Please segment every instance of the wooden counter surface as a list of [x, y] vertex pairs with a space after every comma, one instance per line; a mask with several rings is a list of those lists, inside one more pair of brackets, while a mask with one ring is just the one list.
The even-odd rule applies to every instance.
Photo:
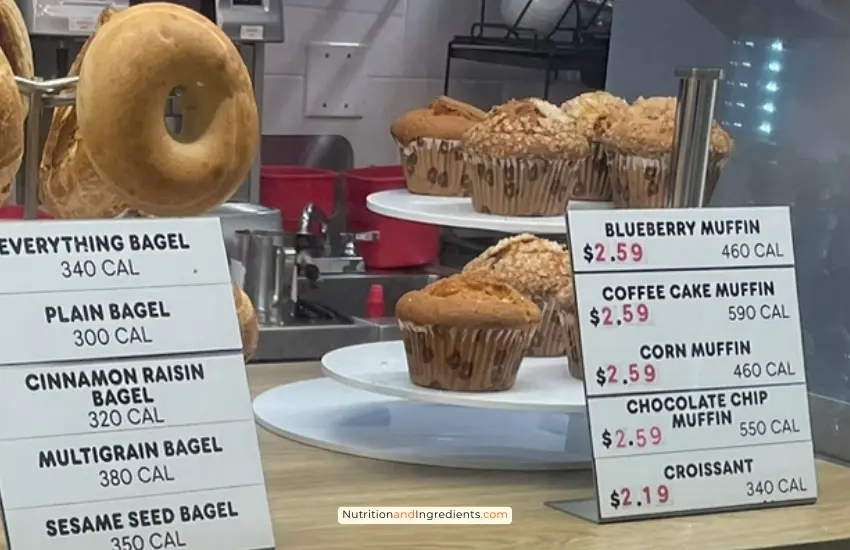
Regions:
[[[542, 502], [586, 496], [590, 487], [589, 474], [561, 472], [491, 472], [412, 466], [352, 457], [299, 444], [258, 429], [278, 548], [301, 550], [562, 550], [566, 549], [585, 550], [749, 550], [850, 539], [850, 470], [822, 461], [818, 463], [820, 498], [816, 505], [729, 514], [597, 526], [544, 506]], [[338, 525], [337, 508], [343, 506], [512, 506], [514, 523], [504, 526], [468, 525]], [[321, 376], [317, 363], [249, 367], [249, 378], [254, 394], [282, 384]]]

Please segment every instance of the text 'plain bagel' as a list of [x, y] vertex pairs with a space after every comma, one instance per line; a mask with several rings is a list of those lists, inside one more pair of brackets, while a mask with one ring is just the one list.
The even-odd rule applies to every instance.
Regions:
[[[257, 150], [259, 138], [259, 119], [249, 73], [236, 47], [218, 27], [195, 11], [168, 3], [146, 3], [129, 8], [112, 17], [108, 25], [103, 26], [91, 41], [80, 73], [76, 102], [79, 131], [85, 151], [95, 171], [129, 207], [158, 216], [199, 214], [214, 208], [229, 198], [247, 176]], [[169, 134], [164, 121], [164, 107], [169, 94], [181, 88], [182, 130], [179, 136]]]

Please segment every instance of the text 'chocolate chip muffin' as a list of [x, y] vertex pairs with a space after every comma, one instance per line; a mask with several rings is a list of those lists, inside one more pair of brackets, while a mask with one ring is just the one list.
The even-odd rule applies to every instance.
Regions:
[[473, 208], [476, 212], [513, 216], [544, 216], [563, 215], [569, 198], [568, 193], [572, 178], [580, 177], [580, 163], [589, 156], [589, 147], [586, 139], [576, 134], [575, 124], [559, 108], [543, 100], [531, 98], [511, 101], [490, 111], [484, 121], [474, 126], [464, 135], [463, 148], [467, 174], [471, 179]]
[[[673, 172], [672, 157], [677, 102], [675, 98], [654, 97], [646, 99], [640, 98], [628, 109], [624, 117], [613, 125], [601, 140], [608, 159], [613, 191], [613, 199], [617, 207], [638, 208], [661, 208], [666, 206]], [[709, 163], [706, 177], [705, 202], [709, 201], [719, 179], [721, 171], [731, 155], [734, 145], [733, 139], [714, 121], [710, 138]]]
[[461, 391], [497, 391], [510, 389], [514, 384], [526, 349], [540, 320], [540, 309], [509, 286], [487, 276], [458, 274], [437, 281], [420, 290], [408, 292], [399, 299], [396, 308], [407, 358], [410, 380], [416, 385], [435, 389]]
[[459, 148], [461, 136], [476, 123], [484, 119], [486, 113], [472, 106], [441, 95], [429, 107], [408, 112], [394, 121], [391, 127], [391, 133], [399, 147], [402, 163], [405, 169], [405, 181], [409, 191], [418, 194], [445, 196], [469, 196], [469, 182], [464, 177], [464, 162]]
[[575, 121], [577, 132], [588, 140], [590, 148], [590, 155], [584, 164], [582, 177], [574, 179], [575, 184], [570, 190], [570, 199], [597, 201], [612, 201], [611, 184], [606, 157], [600, 140], [614, 123], [623, 117], [630, 105], [624, 100], [604, 91], [595, 91], [582, 94], [561, 104], [561, 110]]
[[566, 313], [557, 299], [559, 293], [572, 287], [572, 280], [569, 253], [559, 244], [527, 233], [503, 239], [466, 265], [463, 272], [467, 274], [483, 274], [508, 284], [532, 301], [541, 309], [541, 322], [536, 330], [527, 355], [532, 356], [565, 356], [568, 352], [569, 343], [566, 326]]

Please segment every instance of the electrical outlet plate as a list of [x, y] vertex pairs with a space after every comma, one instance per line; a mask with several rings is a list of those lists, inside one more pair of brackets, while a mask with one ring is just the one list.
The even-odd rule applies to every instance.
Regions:
[[368, 83], [365, 64], [367, 49], [365, 43], [313, 42], [308, 45], [305, 81], [304, 117], [352, 118], [362, 118]]

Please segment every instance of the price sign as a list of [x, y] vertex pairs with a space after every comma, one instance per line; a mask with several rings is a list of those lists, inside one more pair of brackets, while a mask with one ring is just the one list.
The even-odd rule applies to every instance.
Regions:
[[597, 488], [593, 504], [566, 502], [551, 505], [595, 521], [605, 521], [815, 501], [817, 492], [789, 212], [785, 207], [660, 210], [581, 210], [567, 212], [587, 402]]
[[7, 334], [0, 364], [0, 412], [22, 421], [0, 425], [0, 493], [9, 543], [17, 550], [52, 548], [126, 550], [274, 548], [274, 542], [229, 273], [220, 226], [216, 219], [83, 222], [8, 223], [0, 242], [0, 334]]
[[635, 271], [703, 268], [710, 269], [718, 268], [793, 265], [794, 257], [790, 219], [787, 207], [742, 208], [665, 210], [662, 215], [653, 210], [569, 210], [569, 234], [577, 272]]

